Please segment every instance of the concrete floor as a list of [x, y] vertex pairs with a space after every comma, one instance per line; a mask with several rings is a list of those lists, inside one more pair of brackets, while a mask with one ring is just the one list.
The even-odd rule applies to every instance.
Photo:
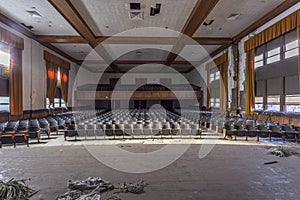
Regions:
[[[135, 182], [142, 179], [149, 184], [144, 193], [140, 195], [126, 194], [119, 194], [125, 200], [137, 199], [142, 200], [179, 200], [192, 199], [196, 200], [203, 199], [226, 199], [230, 200], [237, 199], [273, 199], [279, 200], [300, 199], [300, 155], [295, 155], [285, 158], [279, 158], [268, 154], [268, 150], [269, 146], [252, 142], [241, 143], [233, 141], [227, 141], [227, 143], [222, 143], [215, 146], [208, 156], [200, 160], [198, 154], [201, 144], [195, 144], [190, 147], [181, 158], [170, 165], [158, 171], [144, 174], [130, 174], [117, 171], [106, 166], [95, 159], [90, 154], [82, 144], [78, 143], [66, 142], [73, 145], [40, 146], [10, 148], [6, 147], [0, 150], [0, 179], [8, 179], [12, 177], [21, 178], [29, 178], [33, 179], [28, 183], [35, 189], [39, 191], [32, 199], [37, 200], [50, 200], [55, 199], [58, 195], [66, 192], [67, 188], [67, 180], [76, 180], [85, 179], [91, 176], [97, 176], [115, 183], [125, 182]], [[121, 147], [133, 152], [146, 152], [155, 150], [161, 148], [164, 144], [152, 144], [126, 143]], [[263, 165], [269, 161], [278, 161], [278, 163], [270, 165]], [[299, 145], [292, 145], [293, 149], [300, 152]], [[97, 147], [102, 149], [102, 144]]]

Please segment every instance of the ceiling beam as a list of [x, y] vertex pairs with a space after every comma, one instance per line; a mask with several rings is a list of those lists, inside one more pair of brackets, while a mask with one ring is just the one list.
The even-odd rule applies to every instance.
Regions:
[[194, 34], [202, 24], [213, 9], [217, 4], [220, 0], [209, 0], [211, 1], [203, 0], [198, 0], [191, 14], [185, 24], [182, 30], [181, 29], [182, 36], [180, 36], [179, 40], [174, 46], [171, 52], [168, 56], [167, 60], [165, 64], [170, 66], [184, 47], [184, 39], [187, 35], [187, 37], [192, 37]]
[[119, 72], [120, 70], [116, 64], [113, 61], [109, 54], [103, 46], [98, 44], [98, 43], [95, 36], [92, 31], [74, 7], [70, 1], [71, 0], [48, 0], [52, 5], [69, 23], [88, 43], [107, 63], [109, 63], [111, 68], [116, 71]]
[[[235, 36], [234, 35], [232, 43], [227, 44], [223, 45], [210, 54], [211, 55], [207, 57], [202, 60], [201, 63], [203, 63], [209, 60], [228, 48], [230, 46], [234, 43], [238, 43], [242, 39], [259, 28], [260, 27], [267, 23], [274, 18], [281, 14], [285, 11], [300, 2], [298, 1], [300, 0], [285, 0], [285, 1], [276, 7], [276, 8], [269, 12], [261, 18], [256, 21], [249, 26], [245, 29]], [[186, 72], [189, 72], [193, 70], [193, 68], [192, 68]]]
[[29, 38], [34, 40], [38, 42], [44, 46], [55, 52], [61, 56], [67, 59], [72, 62], [77, 63], [78, 63], [78, 60], [77, 60], [59, 49], [52, 45], [46, 41], [40, 38], [39, 38], [33, 33], [26, 29], [22, 26], [1, 13], [0, 14], [0, 22], [15, 30]]
[[[100, 36], [95, 38], [98, 44], [102, 43], [103, 44], [143, 44], [172, 45], [176, 44], [176, 43], [178, 39], [177, 37], [138, 37], [118, 36]], [[41, 39], [50, 43], [79, 43], [86, 44], [89, 42], [84, 39], [84, 38], [80, 36], [52, 35], [38, 35], [40, 36], [36, 36]], [[193, 41], [187, 41], [187, 45], [191, 45], [197, 43], [201, 45], [219, 45], [230, 44], [233, 40], [232, 38], [220, 37], [192, 37]]]

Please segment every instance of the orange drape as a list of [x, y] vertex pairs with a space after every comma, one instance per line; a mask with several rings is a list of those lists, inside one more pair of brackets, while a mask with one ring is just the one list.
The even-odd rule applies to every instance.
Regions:
[[10, 65], [10, 77], [9, 82], [10, 82], [9, 86], [10, 96], [10, 114], [13, 115], [22, 115], [23, 113], [23, 97], [22, 70], [22, 49], [11, 47], [10, 50], [10, 58], [11, 56]]
[[47, 97], [48, 95], [50, 105], [54, 103], [54, 99], [56, 94], [57, 80], [58, 65], [57, 67], [55, 64], [46, 61], [47, 77]]
[[255, 107], [255, 77], [254, 60], [255, 52], [253, 48], [252, 50], [248, 51], [246, 55], [246, 95], [246, 114], [253, 114], [253, 111]]
[[61, 67], [60, 69], [61, 79], [61, 83], [62, 97], [66, 104], [68, 101], [68, 84], [69, 74], [69, 70], [66, 69]]

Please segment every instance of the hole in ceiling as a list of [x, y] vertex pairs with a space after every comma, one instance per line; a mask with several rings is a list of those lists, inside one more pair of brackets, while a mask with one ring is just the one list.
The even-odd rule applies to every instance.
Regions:
[[233, 21], [237, 19], [240, 15], [240, 13], [232, 13], [225, 19], [228, 21]]
[[140, 11], [130, 11], [129, 14], [129, 18], [133, 20], [134, 19], [138, 19], [143, 20], [144, 18], [144, 12]]
[[203, 25], [205, 26], [209, 26], [216, 20], [211, 19], [213, 20], [208, 20], [204, 21]]
[[133, 10], [140, 10], [141, 8], [141, 4], [139, 3], [130, 3], [130, 9]]
[[26, 25], [25, 23], [20, 23], [20, 24], [31, 31], [35, 30], [34, 29], [34, 27], [30, 25]]
[[156, 6], [151, 6], [150, 11], [150, 16], [155, 16], [155, 15], [160, 13], [161, 5], [162, 4], [156, 4]]

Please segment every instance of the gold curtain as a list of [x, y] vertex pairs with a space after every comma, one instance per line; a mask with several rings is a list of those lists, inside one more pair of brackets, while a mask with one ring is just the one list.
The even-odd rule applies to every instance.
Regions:
[[227, 110], [228, 88], [228, 62], [225, 62], [220, 65], [220, 78], [221, 76], [220, 83], [220, 109], [221, 111], [225, 111]]
[[255, 77], [254, 60], [255, 52], [253, 48], [252, 50], [247, 52], [246, 55], [246, 114], [253, 114], [253, 112], [255, 105]]
[[[297, 29], [297, 34], [299, 45], [300, 48], [300, 40], [299, 42], [300, 36], [300, 10], [298, 10], [293, 13], [289, 15], [273, 25], [251, 38], [245, 42], [244, 47], [245, 52], [248, 52], [280, 36], [285, 34], [286, 33], [295, 29]], [[300, 72], [300, 55], [299, 53], [298, 60], [298, 71]], [[299, 74], [299, 84], [300, 82], [300, 73], [297, 74]]]
[[219, 68], [220, 74], [220, 110], [222, 111], [226, 111], [227, 107], [228, 91], [228, 53], [226, 52], [217, 58], [213, 60], [213, 61], [206, 64], [207, 76], [207, 106], [208, 110], [211, 106], [210, 105], [211, 101], [210, 103], [210, 70], [215, 67], [218, 66], [220, 66], [220, 70]]
[[54, 99], [56, 94], [57, 82], [58, 70], [58, 66], [50, 62], [46, 61], [47, 77], [47, 97], [48, 95], [50, 105], [54, 103]]
[[69, 70], [68, 70], [65, 68], [61, 67], [60, 69], [61, 79], [61, 83], [62, 97], [66, 104], [68, 101], [68, 84], [69, 74]]
[[9, 82], [10, 110], [10, 114], [13, 115], [22, 115], [23, 113], [23, 96], [22, 75], [22, 49], [11, 47], [10, 50], [10, 58], [11, 56], [10, 63], [10, 75]]

